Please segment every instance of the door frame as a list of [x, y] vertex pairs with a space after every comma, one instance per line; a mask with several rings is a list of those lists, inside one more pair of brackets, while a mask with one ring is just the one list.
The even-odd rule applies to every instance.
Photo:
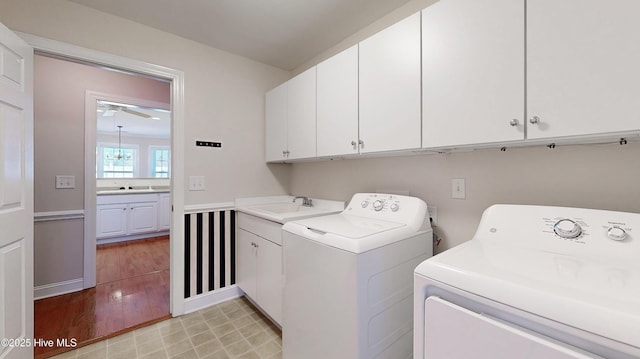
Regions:
[[[184, 314], [184, 300], [183, 296], [184, 278], [184, 229], [183, 217], [184, 209], [184, 147], [184, 125], [185, 121], [184, 108], [184, 75], [183, 71], [78, 46], [29, 34], [17, 32], [18, 35], [37, 51], [71, 60], [86, 62], [167, 80], [171, 82], [171, 104], [172, 120], [171, 137], [172, 155], [171, 164], [172, 172], [170, 189], [172, 207], [170, 237], [170, 310], [173, 316]], [[85, 236], [87, 232], [87, 207], [85, 207]], [[93, 236], [95, 242], [95, 223], [93, 223]], [[86, 261], [83, 275], [87, 275]], [[85, 206], [87, 197], [85, 193]], [[85, 172], [85, 181], [87, 177]]]

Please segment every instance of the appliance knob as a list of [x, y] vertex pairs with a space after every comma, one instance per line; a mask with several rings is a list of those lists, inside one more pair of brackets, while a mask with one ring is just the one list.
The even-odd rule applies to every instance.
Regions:
[[390, 207], [391, 211], [396, 212], [399, 210], [399, 205], [396, 203], [392, 203]]
[[607, 231], [607, 237], [613, 240], [620, 241], [624, 240], [627, 236], [627, 235], [626, 231], [622, 228], [615, 226], [611, 226]]
[[361, 204], [362, 208], [366, 208], [368, 205], [370, 203], [366, 200], [362, 201]]
[[382, 210], [384, 206], [384, 202], [380, 200], [376, 200], [373, 204], [374, 210], [376, 211], [380, 211]]
[[582, 229], [579, 224], [574, 221], [570, 219], [562, 219], [555, 223], [553, 228], [555, 233], [559, 236], [563, 238], [571, 239], [572, 238], [576, 238], [582, 234]]

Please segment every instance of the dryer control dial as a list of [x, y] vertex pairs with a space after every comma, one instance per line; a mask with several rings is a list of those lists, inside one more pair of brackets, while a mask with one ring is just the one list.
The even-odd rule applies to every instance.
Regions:
[[561, 219], [554, 224], [553, 228], [555, 233], [560, 237], [570, 239], [579, 237], [582, 233], [582, 229], [580, 225], [574, 221], [570, 219]]
[[627, 235], [626, 231], [622, 228], [615, 226], [611, 226], [607, 231], [607, 237], [613, 240], [620, 241], [624, 240], [627, 236]]
[[394, 203], [390, 205], [390, 207], [391, 211], [396, 212], [399, 210], [399, 205], [396, 203]]
[[368, 205], [370, 203], [366, 200], [362, 201], [361, 204], [362, 208], [366, 208]]
[[373, 204], [373, 207], [375, 211], [381, 211], [384, 207], [384, 201], [380, 200], [376, 200]]

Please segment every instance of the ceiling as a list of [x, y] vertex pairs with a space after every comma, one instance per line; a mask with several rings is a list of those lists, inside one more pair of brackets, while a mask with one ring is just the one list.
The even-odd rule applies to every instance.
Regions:
[[170, 138], [171, 114], [168, 110], [148, 108], [127, 104], [122, 104], [103, 101], [98, 101], [97, 108], [97, 134], [118, 135], [118, 126], [122, 126], [122, 137], [130, 136], [160, 138], [166, 139]]
[[406, 3], [410, 0], [189, 0], [184, 1], [168, 0], [70, 0], [70, 1], [121, 17], [220, 49], [289, 71], [301, 65], [342, 40]]

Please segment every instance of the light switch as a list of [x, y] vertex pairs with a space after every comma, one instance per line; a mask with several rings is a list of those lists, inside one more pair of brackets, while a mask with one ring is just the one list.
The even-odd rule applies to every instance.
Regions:
[[189, 190], [192, 191], [203, 191], [206, 189], [205, 186], [205, 177], [203, 176], [190, 176], [189, 179]]
[[75, 176], [69, 175], [57, 175], [55, 176], [56, 180], [56, 189], [71, 189], [75, 188]]
[[451, 194], [452, 198], [457, 199], [466, 199], [465, 179], [452, 179], [451, 183], [452, 187], [451, 190]]

